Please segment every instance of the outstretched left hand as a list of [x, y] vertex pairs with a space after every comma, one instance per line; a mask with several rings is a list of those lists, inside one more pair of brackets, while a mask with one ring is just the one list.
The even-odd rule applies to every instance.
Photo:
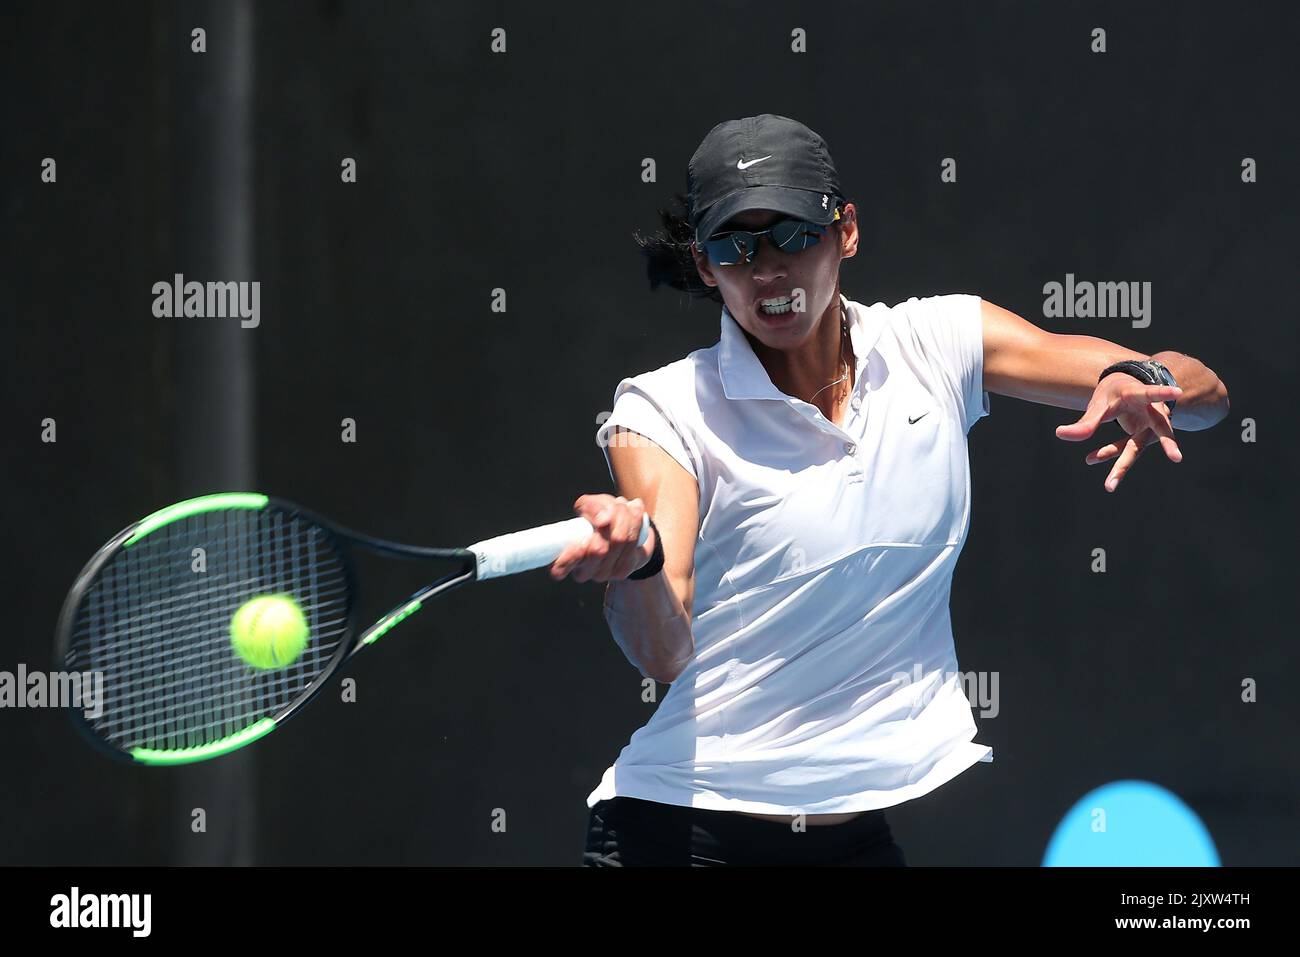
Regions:
[[1113, 442], [1096, 449], [1085, 458], [1086, 464], [1095, 465], [1112, 459], [1116, 460], [1105, 482], [1106, 491], [1113, 492], [1145, 448], [1158, 439], [1168, 459], [1176, 463], [1181, 462], [1182, 454], [1174, 437], [1166, 401], [1179, 399], [1183, 390], [1173, 386], [1150, 386], [1127, 374], [1116, 371], [1099, 382], [1082, 415], [1076, 422], [1056, 428], [1057, 437], [1067, 441], [1082, 441], [1090, 438], [1101, 424], [1116, 420], [1128, 435], [1122, 446]]

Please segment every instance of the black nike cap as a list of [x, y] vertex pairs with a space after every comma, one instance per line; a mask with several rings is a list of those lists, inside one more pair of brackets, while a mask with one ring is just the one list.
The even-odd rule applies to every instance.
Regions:
[[750, 209], [768, 209], [820, 224], [830, 224], [841, 197], [839, 178], [825, 141], [816, 133], [796, 120], [773, 114], [763, 114], [719, 123], [707, 134], [691, 158], [688, 168], [688, 220], [699, 242], [709, 238], [731, 217]]

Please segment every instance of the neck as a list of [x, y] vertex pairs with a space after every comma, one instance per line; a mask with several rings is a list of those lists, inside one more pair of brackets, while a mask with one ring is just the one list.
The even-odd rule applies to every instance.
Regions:
[[[816, 405], [825, 416], [833, 421], [834, 405], [852, 389], [854, 374], [852, 354], [844, 327], [845, 320], [838, 287], [831, 302], [821, 317], [812, 335], [796, 349], [780, 350], [770, 348], [750, 337], [751, 344], [774, 385], [784, 393]], [[830, 385], [847, 373], [847, 377], [836, 385]]]

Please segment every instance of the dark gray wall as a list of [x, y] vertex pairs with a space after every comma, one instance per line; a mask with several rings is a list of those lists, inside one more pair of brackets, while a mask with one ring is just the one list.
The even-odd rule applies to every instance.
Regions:
[[[1069, 414], [994, 397], [992, 414], [971, 432], [975, 510], [951, 605], [962, 669], [999, 672], [1002, 713], [979, 724], [997, 759], [889, 815], [913, 864], [1037, 864], [1058, 817], [1088, 789], [1117, 778], [1142, 777], [1173, 789], [1204, 817], [1227, 864], [1297, 863], [1300, 827], [1292, 573], [1294, 447], [1289, 394], [1298, 334], [1290, 305], [1295, 256], [1294, 8], [1179, 7], [1176, 16], [1123, 4], [816, 5], [754, 3], [564, 6], [324, 3], [266, 4], [256, 8], [255, 274], [262, 283], [262, 326], [253, 331], [257, 486], [379, 535], [451, 545], [564, 515], [575, 496], [609, 486], [593, 429], [618, 380], [715, 341], [718, 309], [648, 292], [631, 236], [684, 181], [687, 157], [715, 122], [762, 111], [793, 115], [825, 135], [866, 225], [862, 252], [843, 267], [845, 293], [867, 303], [945, 292], [975, 292], [1056, 331], [1099, 335], [1148, 352], [1173, 348], [1202, 358], [1228, 382], [1234, 408], [1216, 430], [1181, 436], [1186, 461], [1176, 467], [1149, 452], [1115, 496], [1052, 429]], [[180, 482], [177, 462], [206, 436], [185, 435], [174, 352], [177, 323], [151, 317], [151, 284], [176, 272], [177, 182], [171, 59], [193, 24], [163, 5], [41, 4], [7, 11], [3, 153], [4, 472], [9, 569], [0, 586], [13, 625], [0, 648], [0, 669], [47, 667], [58, 604], [81, 564], [109, 534], [158, 505], [213, 489]], [[330, 695], [256, 749], [258, 863], [576, 863], [582, 847], [586, 793], [652, 707], [602, 625], [598, 585], [553, 584], [538, 574], [456, 592], [355, 662], [360, 702], [345, 706]], [[82, 746], [61, 713], [0, 710], [0, 863], [145, 863], [190, 859], [185, 774], [115, 767]], [[1042, 318], [1042, 285], [1065, 276], [1153, 282], [1153, 323]], [[363, 607], [375, 609], [420, 583], [417, 569], [380, 564], [364, 571]], [[810, 54], [788, 53], [791, 28], [808, 30]], [[58, 186], [39, 183], [39, 161], [58, 158]], [[341, 157], [358, 159], [360, 183], [339, 183]], [[507, 28], [509, 54], [489, 54], [489, 31]], [[341, 417], [359, 421], [359, 443], [338, 442]], [[958, 184], [938, 182], [944, 156], [958, 158]], [[1240, 183], [1242, 157], [1259, 160], [1260, 182]], [[1088, 52], [1094, 26], [1108, 29], [1109, 53]], [[58, 419], [58, 444], [38, 441], [43, 417]], [[1093, 548], [1108, 550], [1109, 573], [1088, 572]], [[490, 289], [507, 289], [509, 312], [489, 312]], [[1240, 703], [1242, 678], [1259, 681], [1259, 703]], [[640, 182], [641, 158], [657, 159], [659, 183]], [[1245, 417], [1259, 420], [1259, 442], [1239, 440]], [[507, 834], [489, 830], [494, 807], [508, 811]]]

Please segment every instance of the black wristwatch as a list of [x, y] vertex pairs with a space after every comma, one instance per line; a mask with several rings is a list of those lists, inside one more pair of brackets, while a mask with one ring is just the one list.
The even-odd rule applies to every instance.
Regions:
[[[1154, 359], [1145, 360], [1124, 360], [1108, 366], [1099, 377], [1098, 382], [1114, 372], [1123, 372], [1132, 376], [1149, 385], [1161, 385], [1177, 387], [1176, 381], [1166, 366]], [[1166, 400], [1168, 411], [1171, 417], [1175, 406], [1175, 400]]]

